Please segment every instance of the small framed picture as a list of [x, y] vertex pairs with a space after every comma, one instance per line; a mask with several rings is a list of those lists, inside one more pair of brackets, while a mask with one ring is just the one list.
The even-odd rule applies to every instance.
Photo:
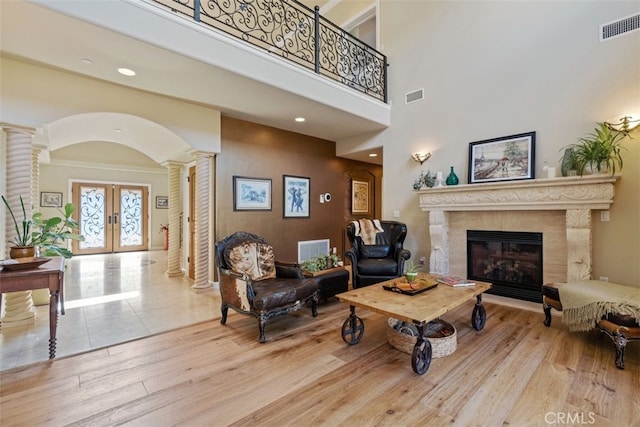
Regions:
[[233, 206], [233, 211], [247, 211], [272, 210], [271, 193], [272, 195], [272, 183], [271, 179], [265, 178], [253, 178], [249, 177], [233, 176], [233, 197], [234, 201]]
[[156, 196], [156, 209], [168, 209], [169, 205], [168, 196]]
[[62, 203], [63, 195], [61, 192], [41, 192], [40, 205], [42, 207], [62, 207]]
[[370, 213], [369, 186], [369, 182], [365, 181], [358, 180], [352, 179], [352, 208], [351, 210], [353, 214], [363, 214], [365, 215]]
[[469, 143], [469, 157], [468, 184], [475, 183], [516, 180], [533, 179], [535, 175], [535, 131]]
[[284, 218], [310, 218], [310, 205], [309, 201], [310, 195], [310, 178], [306, 177], [292, 176], [283, 175], [283, 214]]

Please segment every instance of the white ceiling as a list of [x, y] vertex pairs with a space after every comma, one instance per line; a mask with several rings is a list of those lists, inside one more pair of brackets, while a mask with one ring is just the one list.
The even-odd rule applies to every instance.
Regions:
[[[23, 0], [4, 1], [0, 2], [1, 30], [0, 44], [2, 55], [99, 79], [212, 107], [229, 116], [337, 142], [359, 135], [368, 134], [384, 129], [380, 122], [314, 100], [206, 63], [72, 17], [62, 14]], [[351, 159], [382, 165], [382, 147], [345, 155]], [[139, 72], [134, 78], [123, 77], [114, 71], [122, 65]], [[101, 2], [78, 2], [74, 5], [79, 9], [89, 4], [98, 8]], [[308, 120], [302, 125], [294, 122], [292, 118], [304, 115]], [[82, 58], [92, 58], [92, 64], [83, 63]], [[377, 152], [377, 158], [368, 157], [370, 152]], [[236, 96], [239, 92], [252, 96]], [[57, 2], [47, 0], [51, 6]]]

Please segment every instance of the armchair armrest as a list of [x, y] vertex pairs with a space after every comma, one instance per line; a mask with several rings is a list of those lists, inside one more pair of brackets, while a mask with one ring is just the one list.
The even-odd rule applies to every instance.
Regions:
[[303, 279], [304, 276], [300, 267], [299, 264], [292, 262], [287, 262], [275, 261], [276, 273], [276, 277], [281, 278], [288, 278]]
[[411, 255], [410, 251], [406, 249], [399, 250], [401, 251], [396, 252], [398, 267], [398, 274], [399, 276], [403, 274], [404, 272], [404, 262], [409, 259], [410, 259]]

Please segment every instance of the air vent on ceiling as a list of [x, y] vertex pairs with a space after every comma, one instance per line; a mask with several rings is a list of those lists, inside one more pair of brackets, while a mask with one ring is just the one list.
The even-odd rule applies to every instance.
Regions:
[[601, 25], [600, 30], [600, 40], [603, 41], [630, 33], [640, 29], [640, 13], [639, 13], [605, 24]]
[[418, 89], [405, 95], [405, 103], [407, 104], [419, 101], [423, 99], [424, 97], [424, 89]]

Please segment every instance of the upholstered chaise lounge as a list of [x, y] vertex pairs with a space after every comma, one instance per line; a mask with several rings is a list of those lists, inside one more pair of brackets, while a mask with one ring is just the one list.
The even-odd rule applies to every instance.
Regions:
[[266, 341], [265, 332], [265, 325], [268, 318], [298, 310], [309, 302], [313, 317], [317, 317], [318, 285], [315, 279], [305, 277], [297, 264], [277, 262], [271, 245], [267, 244], [264, 239], [254, 234], [242, 231], [234, 233], [215, 244], [215, 253], [219, 277], [222, 315], [221, 324], [226, 324], [228, 308], [232, 308], [238, 312], [254, 316], [258, 319], [259, 331], [259, 340], [262, 344]]
[[[624, 355], [627, 342], [633, 340], [640, 340], [640, 289], [614, 284], [609, 282], [591, 281], [547, 284], [542, 286], [543, 300], [543, 308], [545, 316], [544, 325], [548, 327], [551, 325], [551, 307], [563, 313], [563, 322], [567, 324], [570, 331], [586, 331], [597, 327], [604, 333], [610, 337], [615, 345], [616, 357], [615, 364], [620, 369], [624, 369]], [[565, 299], [574, 299], [572, 294], [578, 294], [579, 302], [564, 306], [560, 299], [564, 291]], [[606, 296], [610, 293], [611, 297]]]

